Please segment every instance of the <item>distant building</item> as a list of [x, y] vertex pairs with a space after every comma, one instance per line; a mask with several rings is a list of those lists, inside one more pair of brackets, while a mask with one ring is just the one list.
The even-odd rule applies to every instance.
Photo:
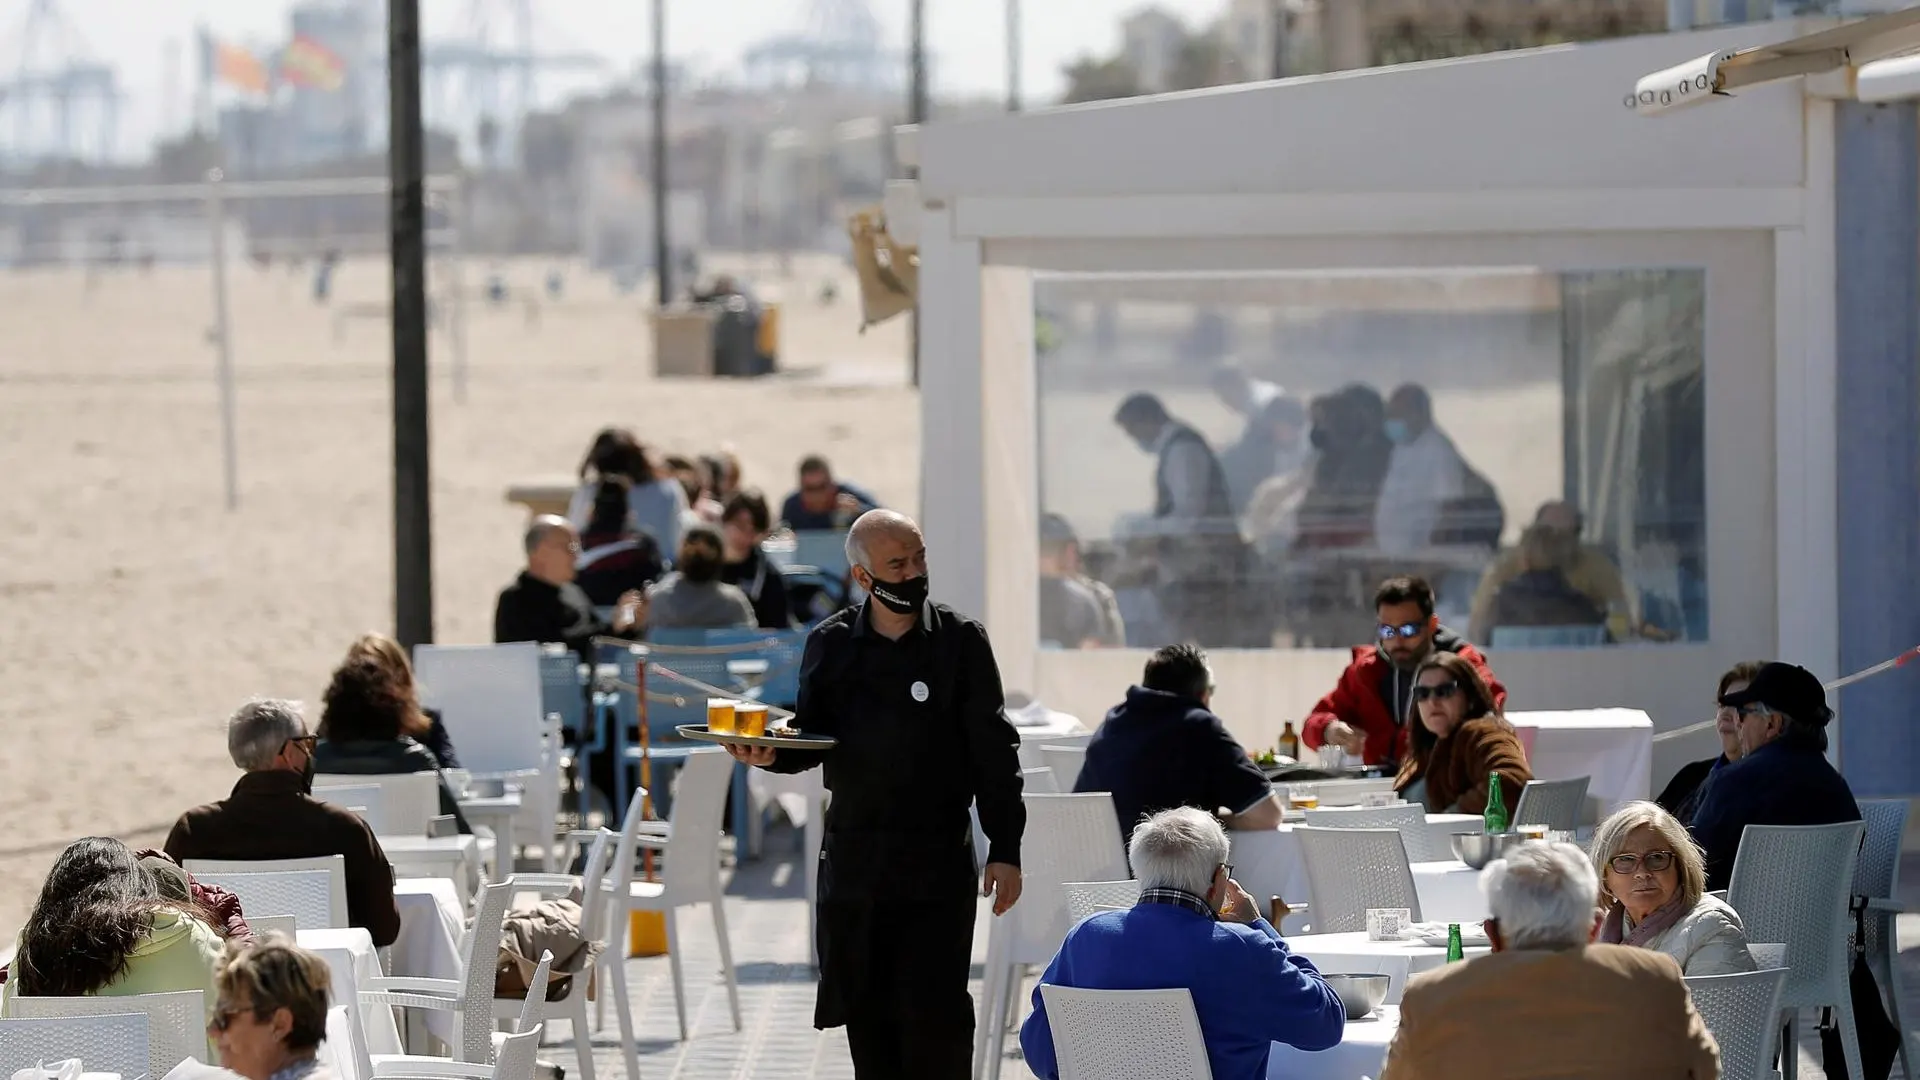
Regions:
[[1158, 7], [1147, 7], [1126, 18], [1121, 24], [1122, 56], [1136, 76], [1138, 86], [1144, 93], [1159, 93], [1173, 88], [1173, 80], [1188, 33], [1185, 24], [1175, 16]]

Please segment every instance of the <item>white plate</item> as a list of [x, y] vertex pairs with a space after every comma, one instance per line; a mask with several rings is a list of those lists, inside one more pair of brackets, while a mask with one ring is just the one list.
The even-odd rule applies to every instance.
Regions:
[[[1444, 948], [1449, 945], [1449, 933], [1443, 925], [1436, 933], [1430, 926], [1423, 926], [1408, 929], [1402, 936], [1431, 947]], [[1463, 948], [1490, 947], [1490, 942], [1480, 924], [1462, 924], [1460, 929]]]

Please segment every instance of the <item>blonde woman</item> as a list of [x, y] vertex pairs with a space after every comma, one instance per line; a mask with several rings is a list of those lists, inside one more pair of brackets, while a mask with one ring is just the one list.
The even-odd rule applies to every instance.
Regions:
[[1601, 901], [1607, 910], [1597, 941], [1653, 949], [1673, 957], [1688, 976], [1717, 975], [1756, 970], [1741, 919], [1731, 906], [1707, 894], [1704, 854], [1674, 816], [1652, 802], [1630, 803], [1598, 826], [1591, 844], [1591, 858], [1601, 883]]
[[317, 1060], [317, 1051], [326, 1034], [330, 972], [324, 959], [295, 945], [283, 934], [272, 932], [250, 947], [230, 946], [216, 977], [218, 998], [208, 1030], [224, 1067], [247, 1080], [331, 1080], [332, 1072]]

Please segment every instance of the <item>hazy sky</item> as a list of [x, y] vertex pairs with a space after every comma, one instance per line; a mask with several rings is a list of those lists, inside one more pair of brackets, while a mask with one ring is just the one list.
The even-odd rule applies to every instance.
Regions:
[[[117, 66], [127, 101], [121, 126], [123, 152], [135, 152], [164, 127], [185, 125], [195, 66], [194, 27], [203, 21], [219, 37], [265, 45], [285, 38], [287, 0], [60, 0], [59, 6], [91, 55]], [[765, 37], [804, 29], [814, 0], [667, 0], [669, 49], [674, 58], [705, 72], [730, 66], [749, 45]], [[1117, 45], [1117, 21], [1147, 0], [1023, 0], [1024, 82], [1029, 99], [1058, 95], [1060, 66], [1084, 52], [1108, 52]], [[937, 92], [982, 91], [997, 93], [1005, 87], [1006, 65], [1003, 0], [926, 0]], [[541, 49], [587, 49], [605, 56], [624, 72], [649, 51], [648, 5], [640, 0], [534, 0]], [[458, 33], [469, 21], [477, 0], [422, 0], [429, 35]], [[21, 47], [19, 25], [29, 0], [0, 0], [6, 35], [0, 49], [0, 66], [14, 67]], [[908, 0], [866, 0], [892, 41], [904, 43]], [[1226, 0], [1157, 0], [1158, 6], [1198, 21], [1220, 12]]]

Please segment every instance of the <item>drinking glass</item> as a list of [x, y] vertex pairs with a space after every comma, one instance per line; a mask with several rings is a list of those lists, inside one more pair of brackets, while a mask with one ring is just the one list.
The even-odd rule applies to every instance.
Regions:
[[760, 737], [765, 735], [768, 712], [766, 704], [747, 702], [741, 702], [735, 707], [736, 729], [738, 734], [751, 737]]
[[1317, 808], [1319, 804], [1319, 797], [1315, 788], [1304, 786], [1294, 786], [1288, 788], [1288, 801], [1291, 808], [1298, 810]]
[[718, 734], [733, 734], [736, 730], [736, 712], [737, 704], [733, 699], [717, 698], [709, 698], [707, 702], [708, 731]]

